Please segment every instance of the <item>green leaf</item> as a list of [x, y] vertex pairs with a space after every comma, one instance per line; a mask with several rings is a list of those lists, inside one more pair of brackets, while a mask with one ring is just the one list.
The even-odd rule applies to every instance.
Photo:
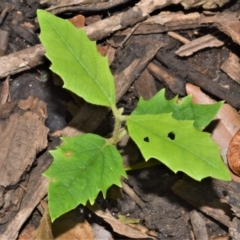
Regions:
[[230, 180], [230, 175], [228, 170], [220, 157], [218, 147], [210, 138], [210, 134], [197, 130], [193, 125], [193, 121], [186, 120], [182, 121], [175, 120], [170, 113], [166, 114], [158, 114], [154, 115], [150, 114], [140, 115], [130, 115], [127, 121], [127, 126], [129, 134], [138, 146], [146, 160], [152, 158], [156, 158], [166, 165], [176, 173], [178, 171], [182, 171], [198, 181], [209, 176], [219, 179], [226, 180]]
[[101, 190], [105, 198], [106, 192], [109, 187], [114, 184], [118, 186], [121, 186], [120, 176], [126, 176], [122, 162], [122, 157], [114, 146], [108, 144], [107, 140], [99, 136], [92, 134], [86, 134], [69, 138], [62, 138], [65, 143], [52, 152], [51, 153], [55, 159], [49, 169], [43, 174], [50, 179], [48, 195], [49, 199], [49, 210], [52, 221], [64, 213], [73, 209], [80, 204], [85, 204], [89, 200], [92, 205]]
[[64, 20], [42, 10], [38, 10], [37, 13], [41, 30], [40, 39], [46, 51], [46, 55], [52, 63], [51, 70], [58, 74], [63, 79], [65, 88], [73, 92], [87, 101], [93, 104], [112, 107], [111, 106], [115, 105], [115, 91], [114, 80], [109, 68], [107, 58], [100, 55], [96, 48], [96, 43], [89, 40], [84, 30], [75, 28], [68, 20]]
[[206, 127], [212, 120], [216, 115], [219, 110], [223, 104], [223, 101], [212, 104], [200, 104], [202, 105], [192, 103], [192, 96], [190, 95], [183, 98], [178, 103], [178, 96], [170, 100], [166, 100], [165, 96], [165, 90], [163, 89], [157, 93], [154, 97], [147, 101], [141, 98], [140, 99], [137, 107], [132, 114], [139, 115], [149, 114], [172, 113], [172, 117], [178, 120], [193, 120], [196, 128], [200, 130]]

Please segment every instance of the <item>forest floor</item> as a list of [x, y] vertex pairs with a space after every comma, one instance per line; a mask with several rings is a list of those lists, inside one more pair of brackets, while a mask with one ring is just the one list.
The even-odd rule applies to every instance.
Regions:
[[[107, 108], [91, 105], [62, 88], [62, 80], [48, 69], [51, 64], [44, 56], [45, 51], [39, 40], [40, 31], [36, 13], [37, 9], [44, 9], [65, 19], [69, 19], [77, 27], [85, 27], [90, 40], [96, 40], [98, 49], [101, 54], [108, 57], [110, 67], [116, 82], [117, 106], [124, 109], [124, 114], [130, 114], [136, 107], [140, 96], [147, 101], [163, 88], [167, 99], [171, 99], [177, 95], [181, 98], [192, 93], [194, 103], [207, 104], [222, 100], [226, 102], [216, 121], [204, 130], [212, 133], [212, 138], [219, 146], [223, 161], [228, 165], [226, 157], [230, 142], [240, 127], [240, 117], [238, 112], [240, 108], [240, 29], [239, 21], [240, 1], [207, 1], [198, 6], [197, 1], [175, 1], [175, 6], [172, 1], [154, 0], [118, 0], [104, 1], [84, 0], [76, 2], [69, 0], [0, 0], [0, 76], [1, 80], [0, 95], [0, 127], [1, 131], [0, 160], [0, 239], [59, 239], [166, 239], [170, 240], [203, 239], [219, 240], [232, 239], [240, 240], [239, 177], [231, 171], [232, 182], [225, 182], [210, 178], [197, 182], [181, 172], [174, 173], [162, 164], [155, 164], [153, 159], [153, 166], [127, 172], [128, 178], [122, 180], [123, 188], [111, 187], [106, 199], [99, 195], [97, 202], [100, 209], [96, 210], [81, 206], [61, 217], [52, 224], [49, 220], [47, 205], [47, 194], [48, 180], [41, 175], [50, 165], [52, 161], [49, 151], [59, 145], [61, 136], [73, 136], [86, 132], [94, 132], [106, 137], [112, 130], [114, 120]], [[134, 141], [126, 137], [119, 145], [126, 166], [144, 160]]]

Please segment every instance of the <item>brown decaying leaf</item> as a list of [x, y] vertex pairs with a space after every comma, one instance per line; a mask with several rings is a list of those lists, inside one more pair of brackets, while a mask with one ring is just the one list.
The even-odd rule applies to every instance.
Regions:
[[45, 239], [52, 240], [79, 240], [94, 239], [94, 237], [91, 226], [89, 224], [86, 220], [80, 218], [80, 217], [76, 210], [71, 211], [63, 215], [57, 219], [52, 223], [49, 215], [48, 208], [47, 204], [43, 201], [41, 203], [45, 211], [39, 226], [34, 233], [32, 240], [47, 240]]
[[85, 25], [85, 18], [84, 16], [79, 14], [80, 15], [77, 15], [75, 16], [68, 20], [77, 28], [83, 28]]
[[91, 224], [91, 226], [93, 230], [94, 236], [94, 240], [113, 240], [113, 238], [110, 232], [108, 231], [103, 227], [95, 223]]
[[40, 222], [40, 224], [36, 230], [34, 231], [33, 235], [32, 240], [45, 240], [43, 239], [53, 240], [52, 228], [51, 224], [51, 220], [49, 215], [47, 203], [43, 201], [41, 201], [41, 204], [44, 210], [44, 213]]
[[229, 166], [234, 173], [239, 176], [240, 176], [240, 130], [239, 130], [232, 139], [229, 146], [227, 155], [228, 161]]
[[32, 237], [35, 229], [31, 224], [27, 224], [24, 228], [20, 234], [18, 238], [18, 240], [32, 240]]
[[[219, 146], [222, 152], [232, 145], [229, 143], [231, 142], [233, 137], [237, 133], [240, 128], [240, 117], [238, 112], [232, 107], [228, 104], [224, 104], [223, 106], [218, 113], [216, 117], [219, 121], [217, 125], [214, 129], [212, 133], [211, 137]], [[204, 104], [208, 104], [216, 102], [201, 91], [199, 87], [193, 85], [188, 83], [186, 86], [186, 90], [187, 94], [192, 94], [193, 96], [193, 102], [195, 103]], [[239, 177], [234, 174], [231, 174], [233, 180], [239, 182], [240, 182], [240, 177]], [[240, 149], [239, 147], [239, 151], [234, 153], [235, 158], [237, 154], [240, 156]], [[231, 164], [233, 163], [229, 163], [229, 165]], [[224, 155], [223, 158], [225, 157]], [[236, 169], [234, 172], [235, 173]]]
[[[232, 138], [240, 128], [240, 116], [238, 112], [232, 107], [228, 104], [224, 104], [216, 116], [215, 119], [217, 119], [217, 125], [214, 129], [211, 136], [214, 141], [219, 145], [220, 149], [228, 148], [230, 142]], [[186, 83], [186, 90], [187, 94], [192, 94], [194, 103], [203, 104], [211, 104], [215, 102], [216, 101], [212, 99], [201, 91], [199, 87], [193, 85], [188, 83], [187, 85]]]
[[94, 206], [88, 205], [87, 207], [96, 214], [109, 224], [110, 224], [114, 232], [127, 237], [135, 239], [155, 239], [154, 237], [150, 237], [150, 236], [144, 233], [140, 232], [140, 231], [122, 223], [112, 216], [112, 215], [107, 209], [106, 211], [100, 210], [100, 208], [95, 204]]

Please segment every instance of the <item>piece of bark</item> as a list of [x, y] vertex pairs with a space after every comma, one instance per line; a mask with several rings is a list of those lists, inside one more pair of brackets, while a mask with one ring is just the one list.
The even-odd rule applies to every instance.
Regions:
[[[140, 2], [135, 8], [131, 9], [127, 12], [118, 14], [93, 24], [84, 28], [91, 40], [99, 40], [118, 30], [120, 30], [144, 20], [153, 10], [160, 9], [168, 4], [167, 1], [162, 0], [162, 1], [157, 0], [153, 1]], [[145, 34], [163, 32], [173, 30], [194, 28], [203, 26], [214, 23], [215, 19], [207, 17], [198, 13], [185, 14], [183, 13], [174, 13], [164, 12], [159, 15], [150, 18], [140, 25], [133, 34]], [[0, 78], [1, 78], [26, 70], [43, 63], [43, 56], [45, 53], [44, 49], [41, 44], [0, 58]], [[224, 19], [226, 13], [221, 13], [223, 14], [221, 19]], [[4, 64], [8, 61], [8, 65]], [[236, 21], [236, 16], [233, 20]]]
[[205, 221], [203, 219], [196, 210], [194, 210], [190, 212], [190, 218], [196, 240], [208, 240], [207, 227], [206, 229]]
[[240, 45], [240, 36], [239, 17], [239, 13], [237, 12], [226, 12], [222, 13], [217, 13], [216, 15], [210, 16], [205, 16], [205, 17], [201, 19], [201, 24], [214, 24], [218, 29], [226, 34], [231, 37], [233, 41]]
[[[127, 27], [137, 23], [147, 18], [151, 12], [159, 8], [164, 7], [167, 1], [163, 0], [159, 1], [160, 0], [145, 0], [140, 2], [137, 6], [123, 13], [115, 15], [86, 27], [85, 26], [85, 30], [88, 36], [92, 40], [99, 40], [107, 36], [113, 32]], [[41, 44], [37, 44], [39, 45], [5, 56], [0, 58], [0, 78], [2, 78], [31, 68], [43, 63], [43, 55], [45, 54], [45, 50]], [[8, 63], [6, 66], [6, 61]]]
[[182, 1], [181, 3], [184, 7], [186, 9], [197, 7], [203, 6], [202, 7], [205, 9], [211, 9], [219, 7], [221, 7], [228, 2], [230, 1], [228, 0], [200, 0], [202, 1], [197, 0], [193, 0], [189, 1], [190, 0], [184, 0], [186, 1]]
[[[1, 57], [0, 58], [0, 78], [7, 77], [8, 75], [12, 75], [32, 68], [43, 63], [44, 63], [44, 57], [45, 51], [42, 45], [40, 44], [39, 44], [29, 48]], [[7, 62], [8, 64], [5, 63]]]
[[[114, 73], [116, 90], [117, 97], [117, 101], [119, 100], [128, 89], [134, 80], [138, 77], [148, 64], [153, 58], [159, 49], [163, 47], [164, 45], [163, 43], [154, 39], [150, 37], [145, 39], [139, 46], [139, 47], [138, 51], [136, 48], [135, 59], [128, 67], [123, 70], [122, 71], [121, 66], [115, 74]], [[131, 79], [127, 81], [126, 80], [126, 79]], [[123, 64], [126, 65], [126, 62]]]
[[[187, 0], [177, 0], [171, 1], [173, 0], [168, 0], [168, 5], [173, 4], [178, 4], [180, 3], [187, 9], [201, 6], [206, 9], [210, 9], [223, 6], [225, 4], [230, 1], [228, 0], [202, 0], [204, 1], [194, 0], [191, 1]], [[99, 0], [101, 1], [93, 0], [41, 0], [40, 3], [41, 4], [45, 4], [52, 5], [56, 4], [63, 5], [70, 4], [68, 5], [81, 4], [89, 4], [101, 2], [107, 2], [110, 0]]]
[[232, 211], [233, 211], [234, 215], [240, 218], [240, 208], [239, 193], [240, 187], [239, 182], [232, 181], [231, 183], [221, 182], [220, 181], [220, 185], [215, 179], [215, 184], [218, 189], [217, 188], [218, 193], [220, 191], [222, 191], [224, 197], [223, 197], [230, 206]]
[[229, 236], [230, 236], [232, 240], [239, 240], [240, 238], [240, 219], [236, 217], [234, 217], [232, 221], [232, 224], [230, 228], [229, 229]]
[[157, 60], [159, 60], [162, 64], [166, 66], [174, 72], [174, 75], [187, 82], [191, 83], [200, 87], [206, 91], [220, 98], [225, 100], [230, 104], [235, 107], [240, 107], [240, 99], [239, 97], [240, 85], [238, 89], [238, 87], [234, 85], [234, 87], [230, 87], [230, 89], [227, 89], [223, 88], [214, 82], [209, 78], [203, 74], [192, 68], [189, 68], [189, 65], [176, 58], [175, 54], [171, 52], [165, 52], [160, 50], [156, 55]]
[[[192, 13], [186, 14], [182, 12], [177, 12], [177, 13], [165, 11], [164, 11], [159, 14], [151, 17], [141, 23], [139, 27], [134, 31], [133, 35], [147, 34], [154, 33], [159, 33], [176, 30], [183, 29], [187, 29], [196, 28], [200, 26], [199, 22], [201, 17], [201, 13]], [[130, 28], [123, 31], [120, 31], [115, 34], [117, 35], [127, 35], [128, 33], [131, 29]]]
[[145, 100], [147, 100], [153, 97], [157, 92], [157, 88], [153, 77], [146, 68], [141, 74], [135, 81], [134, 83], [134, 87], [136, 91], [138, 97], [142, 97]]
[[229, 58], [225, 60], [225, 61], [221, 66], [220, 68], [231, 78], [235, 81], [240, 84], [240, 60], [237, 55], [233, 54], [235, 53], [230, 53]]
[[[144, 20], [148, 18], [149, 14], [155, 10], [160, 9], [170, 4], [168, 0], [142, 0], [138, 3], [132, 8], [122, 13], [117, 14], [112, 16], [111, 17], [95, 23], [85, 28], [88, 36], [90, 36], [90, 38], [94, 40], [98, 38], [102, 39], [104, 37], [118, 30], [126, 28]], [[181, 0], [177, 1], [178, 2]]]
[[9, 33], [7, 31], [1, 30], [0, 31], [0, 56], [4, 56], [8, 46], [9, 37]]
[[40, 4], [45, 5], [43, 4], [47, 4], [49, 6], [58, 4], [60, 5], [64, 5], [68, 4], [71, 5], [71, 4], [73, 5], [74, 3], [79, 4], [91, 4], [99, 2], [104, 2], [109, 0], [40, 0]]
[[240, 219], [239, 221], [240, 213], [240, 203], [239, 198], [240, 186], [239, 182], [231, 181], [232, 182], [221, 181], [214, 179], [212, 179], [212, 183], [211, 184], [214, 191], [219, 197], [223, 203], [225, 201], [230, 206], [233, 213], [236, 217], [233, 218], [229, 227], [229, 234], [234, 240], [238, 240], [240, 235]]
[[230, 216], [231, 214], [230, 207], [223, 198], [221, 199], [213, 190], [213, 184], [208, 182], [204, 184], [203, 181], [197, 182], [189, 178], [185, 179], [180, 179], [173, 185], [172, 189], [175, 194], [203, 212], [209, 216], [215, 219], [224, 225], [230, 228], [231, 224]]
[[[32, 169], [26, 189], [25, 194], [22, 200], [19, 210], [13, 220], [8, 222], [4, 225], [0, 225], [0, 240], [7, 240], [11, 239], [12, 240], [17, 239], [18, 233], [22, 226], [31, 214], [34, 208], [38, 205], [42, 198], [46, 195], [49, 181], [46, 177], [42, 176], [42, 174], [50, 165], [52, 161], [52, 157], [48, 151], [38, 158], [37, 163], [38, 163], [36, 167]], [[59, 138], [54, 138], [50, 144], [47, 150], [51, 150], [57, 146], [60, 142]]]
[[9, 81], [10, 77], [8, 76], [2, 83], [2, 87], [0, 93], [0, 105], [1, 105], [7, 102], [9, 98], [10, 94], [9, 96]]
[[119, 7], [122, 5], [127, 3], [131, 1], [132, 0], [120, 0], [102, 1], [96, 2], [94, 3], [93, 1], [89, 1], [89, 3], [83, 3], [83, 1], [81, 0], [79, 1], [73, 0], [70, 1], [57, 3], [56, 5], [52, 6], [45, 10], [53, 14], [59, 14], [65, 12], [75, 11], [82, 12], [94, 12], [107, 11], [112, 9], [113, 8]]
[[239, 198], [240, 186], [239, 182], [231, 181], [232, 182], [219, 181], [215, 179], [211, 180], [213, 181], [214, 191], [223, 199], [229, 204], [233, 213], [236, 217], [233, 218], [229, 227], [229, 235], [233, 238], [230, 238], [236, 240], [240, 239], [240, 218], [239, 220], [240, 214], [240, 203]]
[[[115, 15], [86, 27], [85, 27], [88, 37], [92, 40], [99, 40], [118, 30], [120, 30], [144, 20], [153, 10], [160, 9], [165, 6], [167, 1], [161, 1], [157, 0], [153, 1], [148, 0], [145, 5], [143, 2], [137, 7], [128, 11], [128, 12]], [[214, 21], [211, 19], [206, 20], [206, 17], [197, 13], [186, 14], [182, 13], [174, 13], [164, 12], [157, 16], [152, 17], [139, 26], [133, 34], [145, 34], [163, 32], [173, 30], [201, 27], [201, 23], [205, 25]], [[43, 56], [45, 53], [44, 47], [40, 44], [0, 58], [0, 78], [30, 69], [42, 63], [43, 63]]]
[[1, 144], [2, 151], [0, 152], [1, 166], [0, 170], [1, 180], [1, 186], [7, 187], [17, 184], [24, 171], [26, 171], [31, 165], [37, 153], [47, 147], [47, 136], [48, 130], [45, 126], [44, 123], [47, 117], [46, 108], [45, 103], [31, 96], [27, 100], [23, 100], [10, 104], [7, 103], [0, 106]]
[[31, 96], [27, 100], [23, 100], [4, 104], [0, 106], [0, 124], [1, 134], [0, 171], [1, 179], [0, 183], [1, 187], [0, 190], [1, 200], [0, 198], [1, 208], [0, 213], [1, 217], [0, 222], [2, 224], [10, 220], [17, 212], [22, 196], [22, 189], [25, 183], [21, 186], [33, 164], [37, 153], [46, 148], [48, 143], [47, 139], [48, 129], [44, 124], [47, 117], [46, 110], [46, 104], [43, 102]]
[[189, 56], [198, 51], [206, 48], [215, 47], [219, 47], [224, 45], [224, 42], [219, 40], [214, 36], [209, 34], [206, 35], [193, 40], [179, 48], [175, 53], [180, 56]]
[[[132, 0], [116, 0], [95, 2], [91, 1], [86, 2], [73, 0], [69, 0], [71, 1], [62, 1], [61, 3], [57, 3], [56, 5], [49, 8], [46, 10], [54, 14], [58, 14], [69, 11], [79, 11], [88, 12], [103, 11], [107, 11], [111, 9], [111, 8], [115, 8], [121, 6], [121, 5], [131, 1]], [[222, 6], [230, 0], [208, 0], [202, 1], [196, 0], [192, 1], [186, 0], [179, 0], [181, 1], [175, 0], [176, 1], [166, 0], [168, 1], [164, 1], [166, 6], [168, 5], [181, 3], [185, 9], [187, 9], [201, 6], [206, 9], [211, 9]]]
[[162, 68], [153, 63], [149, 63], [148, 67], [147, 67], [151, 74], [153, 74], [156, 78], [162, 82], [173, 92], [182, 96], [186, 95], [185, 94], [185, 82], [170, 74]]

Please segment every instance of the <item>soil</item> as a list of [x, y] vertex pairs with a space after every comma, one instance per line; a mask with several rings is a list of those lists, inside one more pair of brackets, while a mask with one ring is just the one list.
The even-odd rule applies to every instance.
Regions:
[[[217, 205], [211, 205], [213, 201], [220, 202], [224, 199], [230, 199], [232, 195], [227, 186], [221, 186], [221, 194], [216, 191], [214, 182], [210, 179], [198, 183], [181, 173], [175, 174], [162, 164], [146, 168], [128, 172], [128, 179], [123, 179], [124, 183], [133, 190], [134, 194], [130, 196], [125, 190], [116, 189], [113, 195], [121, 194], [123, 198], [116, 200], [114, 196], [103, 199], [100, 195], [97, 202], [103, 209], [109, 209], [113, 216], [120, 214], [135, 219], [139, 219], [142, 227], [149, 238], [178, 240], [195, 239], [196, 230], [193, 226], [194, 219], [192, 214], [197, 209], [198, 216], [204, 224], [207, 231], [207, 237], [198, 239], [231, 239], [230, 226], [221, 219], [222, 214], [215, 218], [203, 207], [205, 203], [213, 210]], [[161, 89], [166, 87], [166, 96], [169, 100], [178, 94], [182, 97], [186, 96], [185, 83], [189, 82], [187, 68], [196, 78], [200, 72], [208, 82], [207, 86], [215, 86], [216, 91], [203, 87], [204, 79], [198, 79], [194, 84], [201, 87], [203, 91], [216, 100], [224, 100], [238, 111], [240, 106], [238, 98], [240, 91], [240, 85], [219, 68], [232, 52], [239, 56], [240, 47], [229, 36], [219, 31], [213, 24], [196, 29], [182, 29], [174, 31], [189, 40], [205, 35], [214, 33], [220, 39], [224, 41], [224, 46], [216, 48], [209, 47], [199, 51], [188, 57], [178, 58], [175, 53], [182, 44], [176, 39], [170, 37], [166, 32], [132, 35], [121, 48], [119, 46], [125, 38], [120, 31], [98, 41], [101, 46], [114, 47], [116, 51], [111, 66], [112, 73], [116, 75], [124, 71], [131, 63], [133, 59], [141, 58], [150, 41], [161, 41], [166, 44], [157, 52], [161, 53], [162, 59], [157, 57], [148, 60], [166, 70], [170, 74], [181, 80], [178, 85], [170, 86], [153, 74], [149, 77], [149, 70], [147, 76], [152, 85], [143, 84], [134, 82], [129, 84], [128, 88], [117, 103], [118, 107], [123, 107], [125, 115], [131, 113], [135, 108], [141, 95], [147, 99]], [[43, 64], [32, 67], [28, 70], [10, 76], [9, 101], [13, 102], [27, 99], [31, 95], [47, 103], [47, 111], [48, 117], [45, 124], [49, 129], [48, 140], [48, 145], [35, 153], [32, 166], [24, 172], [23, 179], [27, 175], [31, 176], [31, 172], [38, 166], [41, 158], [47, 159], [48, 150], [59, 144], [59, 138], [55, 137], [57, 132], [63, 130], [73, 118], [80, 106], [86, 104], [80, 99], [61, 88], [56, 82], [56, 77], [49, 70], [50, 64], [46, 58]], [[9, 35], [7, 46], [0, 49], [2, 57], [25, 49], [40, 43], [38, 38], [39, 26], [36, 17], [36, 9], [41, 8], [46, 8], [46, 4], [41, 6], [39, 0], [1, 0], [0, 7], [0, 13], [7, 7], [7, 13], [0, 25], [0, 31], [6, 31]], [[94, 9], [82, 10], [81, 14], [86, 16], [86, 22], [90, 23], [129, 9], [138, 1], [126, 1], [126, 3], [111, 9], [95, 11]], [[91, 224], [96, 223], [104, 227], [112, 234], [114, 239], [130, 239], [125, 234], [114, 231], [113, 227], [108, 223], [85, 207], [79, 206], [76, 211], [80, 218], [85, 217]], [[31, 239], [24, 234], [28, 227], [32, 225], [32, 232], [39, 226], [42, 215], [37, 207], [39, 201], [31, 212], [30, 217], [25, 220], [20, 232], [19, 239]], [[107, 136], [111, 132], [113, 125], [113, 119], [111, 114], [106, 114], [106, 109], [102, 109], [103, 119], [94, 131], [103, 136]], [[128, 158], [124, 160], [132, 163], [142, 161], [142, 157], [135, 144], [130, 140], [128, 147], [122, 146]], [[227, 11], [236, 12], [240, 11], [240, 1], [232, 1], [215, 11]], [[4, 233], [14, 215], [7, 215], [7, 220], [1, 221], [0, 234]], [[227, 210], [220, 207], [231, 222], [235, 216], [229, 205]], [[79, 14], [79, 11], [70, 11], [59, 15], [64, 18], [69, 18]], [[174, 12], [185, 11], [181, 6], [168, 7], [163, 10]], [[174, 187], [178, 184], [180, 179], [186, 182], [181, 186], [183, 190], [179, 193]], [[9, 189], [13, 189], [26, 180], [21, 179], [20, 183], [11, 185], [3, 191], [4, 195]], [[15, 204], [14, 208], [6, 210], [16, 213], [20, 210], [21, 199], [19, 204]], [[146, 67], [146, 64], [143, 68], [134, 73], [130, 76], [135, 80]], [[204, 12], [201, 7], [188, 12]], [[1, 213], [0, 218], [6, 217], [6, 213]], [[222, 94], [217, 95], [219, 87]], [[187, 191], [188, 187], [194, 192]], [[158, 14], [158, 10], [152, 14]], [[136, 196], [141, 200], [136, 200]]]

